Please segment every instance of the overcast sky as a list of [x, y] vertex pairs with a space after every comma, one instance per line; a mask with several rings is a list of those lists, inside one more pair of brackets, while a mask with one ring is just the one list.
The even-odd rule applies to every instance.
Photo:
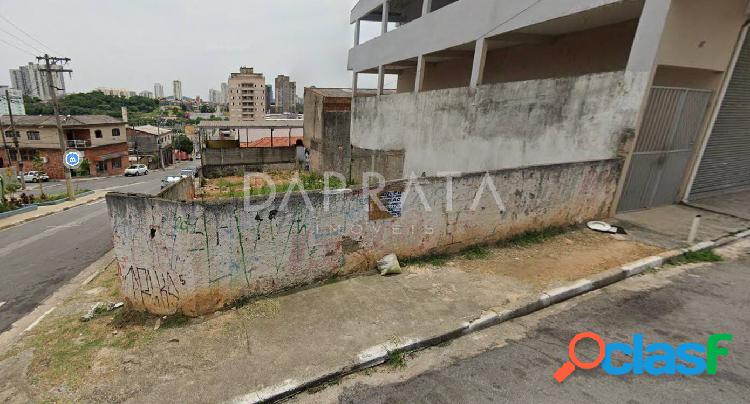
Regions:
[[[73, 79], [66, 78], [68, 92], [89, 91], [97, 87], [122, 87], [138, 92], [145, 90], [153, 91], [153, 84], [158, 81], [164, 85], [165, 95], [172, 95], [172, 80], [182, 80], [184, 96], [207, 98], [209, 88], [220, 88], [220, 83], [241, 65], [250, 66], [263, 73], [268, 84], [279, 74], [286, 74], [297, 82], [297, 92], [301, 96], [305, 86], [332, 87], [350, 87], [351, 74], [346, 70], [348, 49], [352, 46], [353, 28], [347, 19], [356, 0], [63, 0], [0, 0], [0, 14], [47, 46], [34, 42], [0, 17], [0, 85], [10, 83], [8, 70], [32, 61], [32, 55], [45, 51], [72, 58]], [[363, 41], [378, 30], [377, 23], [368, 23], [363, 29]], [[365, 77], [360, 86], [374, 86], [374, 77]], [[8, 42], [28, 51], [24, 52], [10, 46]]]

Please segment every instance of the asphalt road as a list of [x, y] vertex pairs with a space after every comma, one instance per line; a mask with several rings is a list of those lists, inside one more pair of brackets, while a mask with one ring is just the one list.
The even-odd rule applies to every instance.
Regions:
[[[750, 257], [746, 250], [741, 260], [690, 269], [675, 276], [664, 287], [650, 288], [626, 287], [637, 282], [612, 287], [557, 314], [544, 318], [522, 338], [472, 357], [458, 360], [447, 367], [424, 372], [399, 383], [374, 386], [360, 383], [344, 389], [337, 401], [345, 403], [496, 403], [501, 402], [546, 403], [659, 403], [670, 402], [733, 403], [748, 402], [750, 395], [750, 296]], [[726, 345], [730, 355], [718, 358], [718, 371], [716, 375], [684, 376], [657, 376], [645, 375], [610, 376], [600, 369], [577, 371], [560, 385], [551, 376], [565, 360], [568, 343], [573, 336], [584, 331], [598, 332], [606, 342], [629, 342], [635, 333], [643, 333], [646, 343], [666, 342], [673, 346], [688, 342], [706, 343], [708, 336], [715, 333], [733, 333], [734, 339]], [[583, 361], [595, 358], [595, 344], [582, 344], [576, 350]], [[641, 276], [643, 284], [653, 281]], [[449, 344], [444, 354], [451, 356]]]
[[[0, 231], [0, 332], [7, 330], [15, 321], [31, 311], [42, 301], [92, 263], [112, 249], [111, 227], [105, 201], [100, 200]], [[76, 185], [90, 189], [105, 189], [124, 192], [155, 193], [159, 191], [163, 177], [169, 174], [177, 174], [181, 168], [194, 166], [194, 162], [186, 162], [165, 171], [151, 171], [148, 176], [132, 177], [116, 177], [80, 182]], [[64, 190], [64, 184], [55, 184]]]
[[[73, 179], [74, 188], [77, 190], [93, 190], [104, 189], [126, 185], [144, 181], [144, 177], [154, 181], [154, 176], [162, 178], [164, 173], [160, 170], [149, 170], [149, 176], [141, 177], [126, 177], [122, 176], [110, 177]], [[51, 180], [42, 184], [44, 193], [48, 195], [66, 192], [66, 186], [64, 181], [56, 180]], [[36, 183], [26, 183], [26, 190], [19, 190], [18, 193], [24, 192], [28, 194], [40, 195], [40, 184]], [[194, 166], [199, 162], [186, 162], [180, 163], [179, 167], [187, 167]], [[168, 172], [173, 172], [174, 170]]]

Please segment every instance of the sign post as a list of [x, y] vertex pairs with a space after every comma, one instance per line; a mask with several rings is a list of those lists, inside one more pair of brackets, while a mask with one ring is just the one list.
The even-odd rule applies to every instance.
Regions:
[[[71, 170], [74, 170], [81, 166], [84, 157], [82, 153], [77, 150], [67, 150], [64, 154], [63, 159], [63, 163], [68, 169], [66, 173], [70, 173]], [[72, 184], [70, 184], [70, 178], [65, 178], [68, 182], [68, 186], [69, 200], [75, 200], [75, 193], [72, 189]]]

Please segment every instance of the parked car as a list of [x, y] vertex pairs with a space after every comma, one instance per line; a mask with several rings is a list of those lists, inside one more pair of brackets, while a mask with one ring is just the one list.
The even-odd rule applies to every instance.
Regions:
[[185, 178], [186, 177], [196, 178], [195, 177], [196, 173], [196, 169], [194, 168], [188, 168], [186, 169], [182, 169], [180, 172], [181, 177]]
[[170, 175], [171, 176], [167, 176], [164, 178], [162, 180], [161, 188], [164, 188], [174, 183], [179, 182], [183, 178], [182, 176], [178, 176]]
[[125, 176], [135, 176], [148, 175], [148, 169], [146, 165], [142, 164], [134, 164], [136, 165], [131, 165], [125, 170], [124, 175]]
[[[37, 171], [30, 171], [25, 173], [24, 172], [23, 181], [27, 183], [30, 182], [36, 183], [39, 182], [48, 182], [50, 178], [46, 173]], [[22, 178], [18, 175], [17, 178], [19, 180]]]

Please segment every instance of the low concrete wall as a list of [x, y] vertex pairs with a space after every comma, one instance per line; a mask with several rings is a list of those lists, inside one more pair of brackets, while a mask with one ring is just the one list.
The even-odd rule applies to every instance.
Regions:
[[[392, 182], [376, 196], [386, 205], [384, 209], [375, 207], [370, 198], [370, 189], [347, 190], [327, 195], [320, 192], [309, 193], [309, 207], [301, 193], [292, 195], [284, 207], [281, 195], [269, 206], [257, 212], [247, 212], [242, 200], [180, 202], [142, 195], [107, 193], [107, 200], [114, 236], [114, 246], [123, 298], [135, 308], [165, 315], [180, 311], [188, 315], [199, 315], [213, 311], [242, 296], [257, 296], [308, 284], [334, 276], [345, 276], [370, 270], [377, 259], [393, 251], [402, 258], [455, 250], [473, 244], [495, 241], [530, 230], [575, 223], [588, 219], [605, 216], [610, 208], [620, 170], [619, 159], [561, 165], [542, 166], [467, 175], [449, 180], [445, 178], [422, 178], [416, 181], [418, 188], [403, 181]], [[494, 185], [503, 204], [497, 204], [487, 183]], [[446, 199], [448, 184], [452, 184], [451, 203]], [[422, 195], [432, 209], [425, 211]], [[326, 198], [330, 198], [330, 209], [325, 210]]]
[[172, 184], [160, 191], [157, 195], [160, 198], [176, 201], [192, 201], [195, 197], [195, 180], [191, 177], [183, 178], [183, 179], [176, 183]]
[[[572, 77], [483, 85], [475, 89], [461, 88], [360, 98], [356, 98], [352, 125], [351, 142], [354, 147], [371, 150], [404, 151], [403, 178], [411, 173], [433, 175], [443, 171], [472, 172], [549, 164], [556, 164], [617, 158], [620, 149], [634, 135], [638, 116], [649, 78], [645, 73], [612, 72]], [[383, 167], [375, 167], [376, 171], [385, 171]]]
[[202, 153], [202, 163], [203, 175], [210, 178], [219, 176], [230, 175], [241, 175], [245, 172], [293, 169], [295, 158], [295, 146], [289, 147], [255, 148], [213, 149], [205, 148]]

